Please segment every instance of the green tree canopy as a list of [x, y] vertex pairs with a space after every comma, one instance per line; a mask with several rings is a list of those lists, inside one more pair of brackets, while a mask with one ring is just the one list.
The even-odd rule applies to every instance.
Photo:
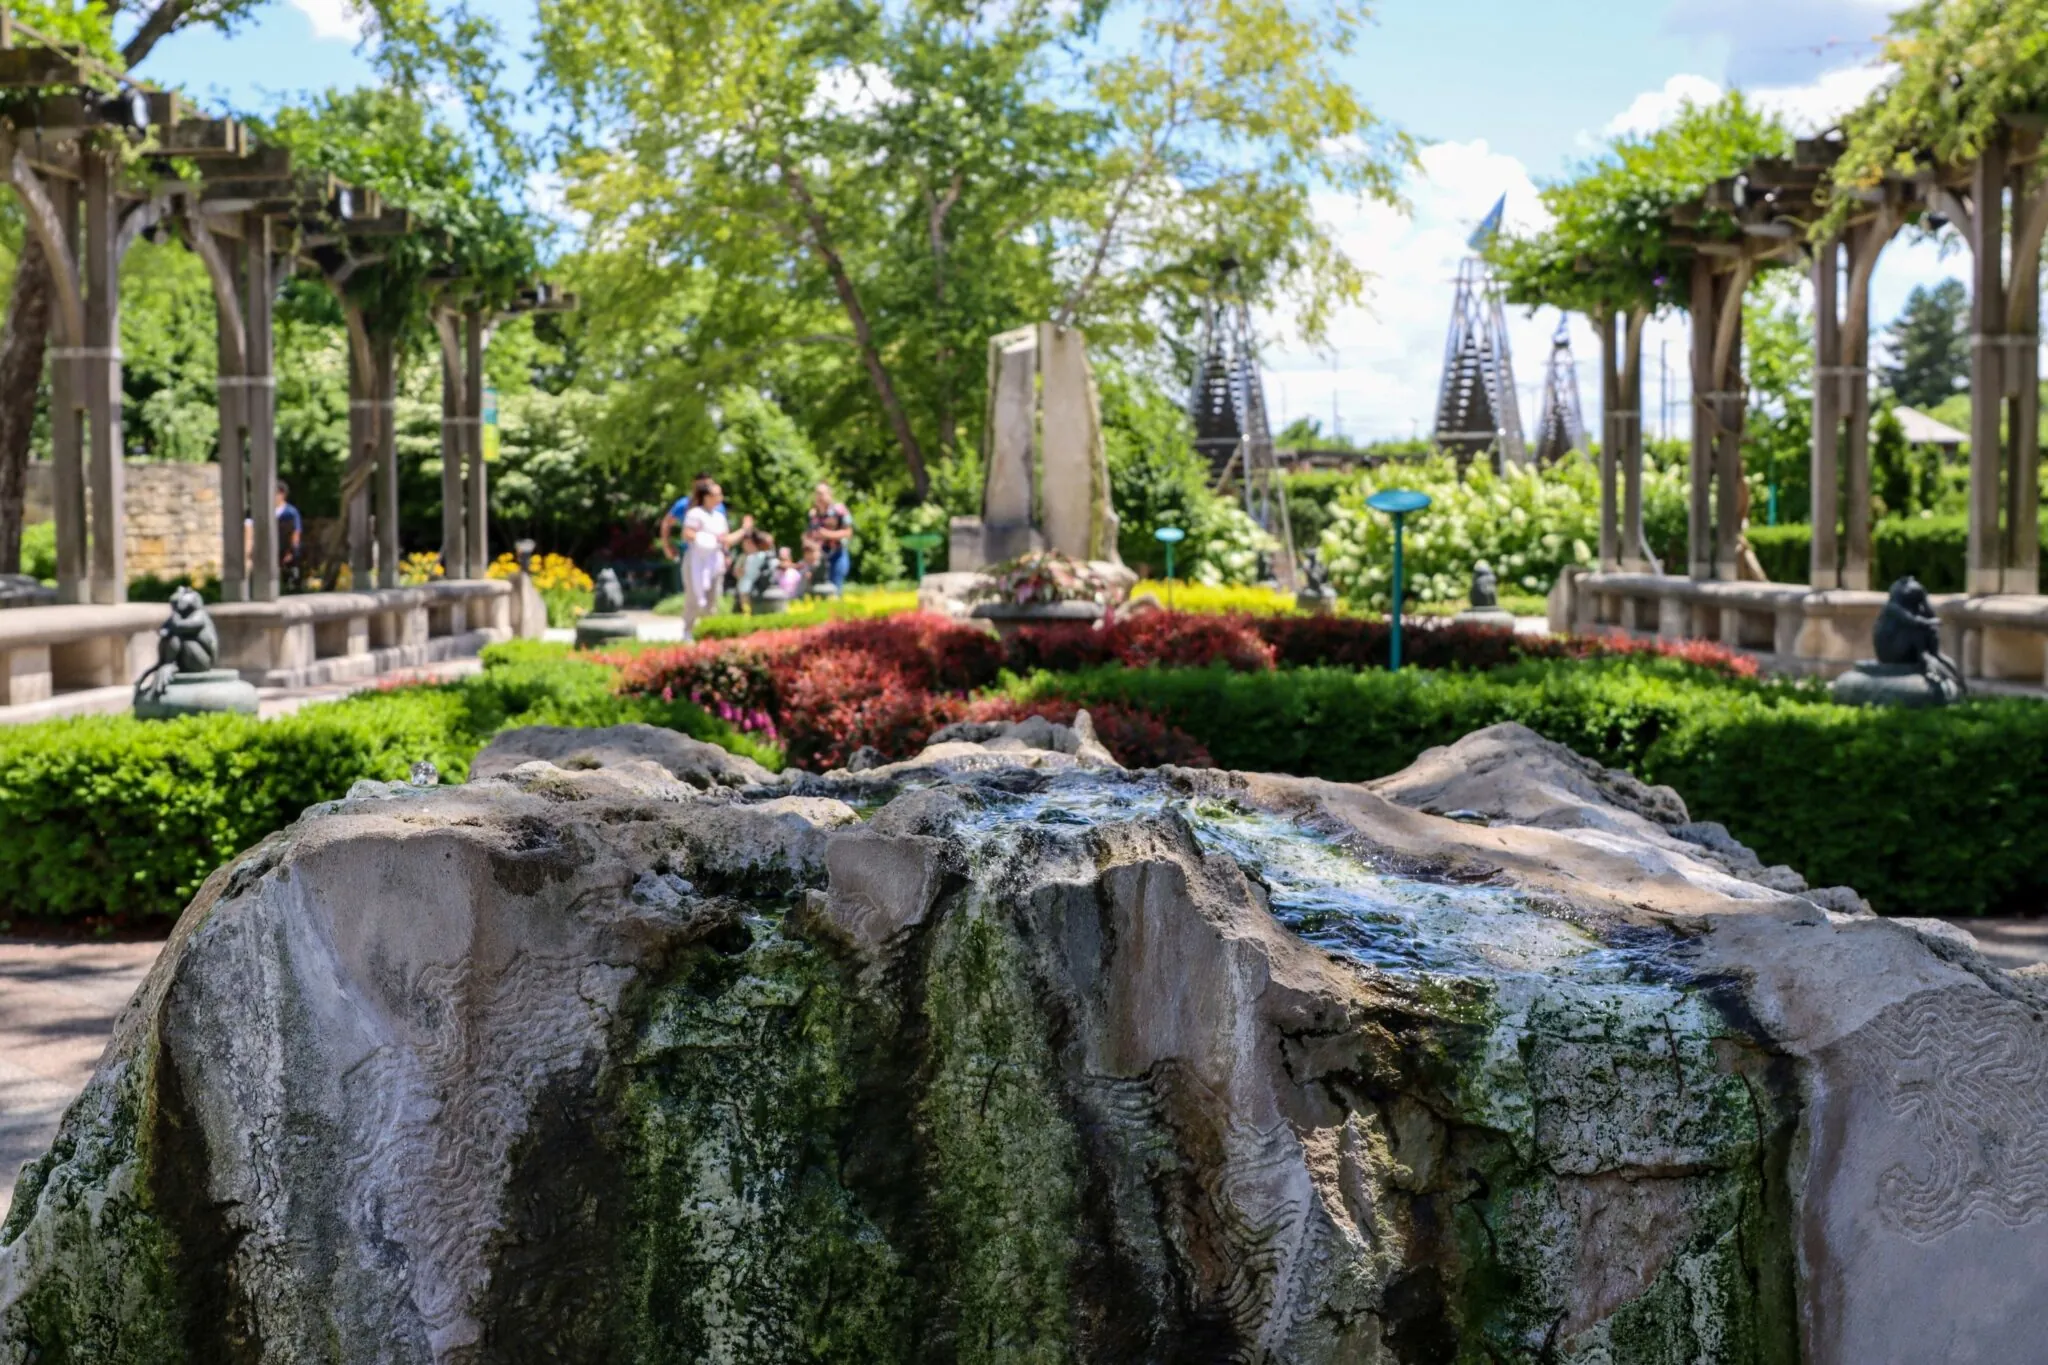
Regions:
[[[1099, 4], [721, 0], [542, 0], [542, 48], [547, 76], [571, 113], [561, 164], [569, 204], [590, 220], [575, 279], [603, 329], [585, 332], [593, 371], [616, 381], [599, 445], [615, 458], [687, 462], [713, 445], [711, 408], [725, 386], [752, 383], [791, 413], [830, 463], [869, 485], [928, 493], [936, 466], [963, 460], [978, 442], [990, 335], [1055, 314], [1089, 329], [1098, 349], [1143, 348], [1194, 317], [1224, 255], [1264, 302], [1292, 290], [1311, 322], [1358, 282], [1308, 210], [1313, 186], [1387, 195], [1406, 146], [1386, 138], [1330, 68], [1363, 13], [1349, 4], [1295, 12], [1279, 1], [1156, 0], [1122, 25]], [[1119, 48], [1105, 33], [1138, 35]]]
[[[1738, 90], [1711, 105], [1686, 104], [1673, 122], [1647, 135], [1624, 135], [1574, 177], [1545, 185], [1539, 195], [1552, 220], [1547, 228], [1527, 235], [1497, 235], [1488, 252], [1512, 303], [1555, 306], [1596, 316], [1686, 305], [1692, 248], [1670, 242], [1670, 215], [1677, 206], [1697, 200], [1712, 181], [1732, 174], [1757, 157], [1789, 154], [1791, 138], [1782, 120], [1750, 103]], [[1732, 239], [1739, 230], [1726, 214], [1709, 211], [1695, 231]]]
[[1969, 370], [1967, 289], [1960, 280], [1945, 279], [1932, 286], [1915, 286], [1902, 311], [1887, 332], [1894, 360], [1882, 370], [1885, 381], [1899, 402], [1921, 409], [1931, 409], [1966, 386]]

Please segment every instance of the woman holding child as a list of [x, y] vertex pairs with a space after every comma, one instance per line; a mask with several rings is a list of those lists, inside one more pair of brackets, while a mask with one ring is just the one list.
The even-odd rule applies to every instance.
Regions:
[[680, 525], [682, 544], [681, 578], [685, 597], [683, 640], [691, 641], [697, 619], [716, 613], [726, 574], [726, 551], [754, 533], [753, 516], [744, 516], [738, 530], [731, 528], [726, 513], [723, 494], [715, 480], [701, 476], [694, 483], [687, 507], [678, 519], [675, 508], [663, 522], [661, 542], [664, 553], [672, 559], [677, 555], [667, 536], [672, 525]]

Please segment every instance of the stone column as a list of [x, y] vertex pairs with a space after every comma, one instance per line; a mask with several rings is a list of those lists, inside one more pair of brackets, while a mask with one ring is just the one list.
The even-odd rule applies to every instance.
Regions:
[[1837, 379], [1842, 362], [1838, 294], [1841, 243], [1834, 237], [1816, 246], [1811, 269], [1815, 301], [1815, 371], [1811, 449], [1811, 528], [1809, 585], [1816, 590], [1842, 587], [1837, 532], [1839, 509], [1838, 441], [1842, 387]]
[[274, 281], [273, 223], [258, 211], [243, 214], [244, 294], [247, 380], [245, 398], [249, 433], [248, 484], [252, 526], [249, 581], [251, 601], [276, 601], [280, 593], [277, 538], [274, 499], [278, 473], [276, 461], [273, 329]]
[[80, 154], [85, 214], [85, 248], [82, 264], [86, 333], [78, 369], [89, 432], [90, 600], [100, 605], [126, 602], [127, 564], [124, 523], [126, 502], [121, 417], [122, 376], [119, 324], [117, 165], [113, 155], [82, 145]]
[[[489, 563], [487, 472], [484, 457], [482, 422], [484, 382], [485, 319], [479, 307], [472, 306], [465, 311], [464, 384], [466, 419], [463, 430], [468, 451], [467, 525], [465, 534], [466, 564], [459, 575], [471, 579], [485, 579]], [[451, 577], [458, 572], [450, 567]]]

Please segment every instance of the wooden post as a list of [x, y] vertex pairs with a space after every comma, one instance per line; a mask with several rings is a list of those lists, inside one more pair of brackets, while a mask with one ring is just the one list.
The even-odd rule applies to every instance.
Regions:
[[465, 403], [467, 420], [463, 428], [468, 450], [468, 508], [466, 542], [467, 558], [465, 577], [478, 580], [486, 577], [489, 562], [487, 474], [484, 459], [482, 424], [484, 379], [485, 320], [480, 309], [472, 304], [465, 312]]
[[1600, 346], [1603, 429], [1599, 462], [1600, 484], [1600, 505], [1598, 563], [1603, 572], [1621, 568], [1622, 544], [1619, 517], [1619, 472], [1625, 438], [1621, 421], [1620, 372], [1621, 365], [1617, 339], [1617, 316], [1605, 309], [1594, 316]]
[[1815, 309], [1815, 367], [1811, 445], [1810, 562], [1808, 583], [1817, 591], [1842, 586], [1837, 533], [1839, 510], [1838, 441], [1843, 387], [1838, 381], [1843, 359], [1838, 290], [1841, 242], [1835, 237], [1815, 246], [1812, 269]]
[[2040, 260], [2043, 230], [2048, 228], [2048, 187], [2035, 186], [2029, 194], [2027, 172], [2015, 169], [2011, 177], [2013, 196], [2011, 269], [2006, 314], [2008, 342], [2004, 360], [2009, 397], [2006, 526], [2002, 587], [2006, 593], [2040, 594], [2039, 379]]
[[90, 600], [101, 605], [125, 602], [127, 590], [125, 543], [125, 467], [122, 448], [118, 262], [118, 227], [114, 157], [97, 149], [81, 146], [85, 227], [84, 279], [86, 336], [77, 366], [91, 445], [88, 466], [91, 559]]
[[250, 599], [261, 602], [276, 601], [280, 594], [277, 531], [274, 501], [278, 473], [276, 456], [273, 334], [274, 280], [273, 223], [264, 213], [248, 211], [243, 220], [245, 337], [247, 342], [245, 400], [249, 431], [249, 515], [252, 522], [250, 584]]
[[1714, 577], [1722, 581], [1738, 580], [1744, 490], [1741, 445], [1746, 404], [1743, 387], [1741, 349], [1741, 307], [1749, 272], [1745, 261], [1732, 272], [1717, 273], [1715, 358], [1717, 374], [1715, 389], [1716, 424]]
[[2003, 443], [2000, 427], [2001, 401], [2006, 392], [2004, 330], [2004, 194], [2007, 178], [2006, 140], [2002, 131], [1990, 137], [1971, 172], [1972, 213], [1968, 228], [1973, 255], [1972, 287], [1971, 440], [1966, 585], [1969, 593], [1997, 593], [2003, 587], [2003, 549], [1999, 524], [2002, 501]]
[[220, 584], [224, 602], [247, 601], [244, 523], [246, 505], [243, 443], [247, 424], [246, 328], [243, 313], [244, 283], [240, 242], [225, 244], [189, 197], [184, 204], [183, 222], [186, 239], [208, 273], [216, 304], [221, 526]]
[[[80, 357], [84, 344], [82, 308], [77, 333], [67, 336], [65, 327], [57, 328], [57, 345], [50, 349], [50, 410], [54, 512], [57, 547], [57, 598], [60, 603], [81, 603], [91, 600], [87, 546], [86, 465], [83, 403], [86, 391]], [[47, 187], [48, 202], [53, 211], [62, 254], [45, 250], [52, 273], [63, 272], [77, 296], [78, 196], [75, 185], [59, 179]]]
[[371, 588], [375, 561], [373, 549], [371, 503], [378, 435], [374, 364], [367, 329], [360, 307], [346, 298], [337, 287], [347, 333], [349, 413], [349, 445], [342, 485], [348, 555], [352, 582], [359, 591]]
[[1719, 386], [1713, 371], [1714, 306], [1715, 288], [1713, 261], [1703, 253], [1696, 256], [1691, 270], [1689, 311], [1694, 408], [1690, 444], [1688, 524], [1688, 569], [1690, 578], [1703, 581], [1714, 577], [1711, 496], [1715, 444], [1714, 432], [1718, 414], [1712, 398]]
[[445, 572], [457, 576], [466, 569], [468, 558], [465, 536], [465, 491], [464, 468], [467, 448], [462, 435], [465, 395], [459, 316], [446, 309], [437, 309], [433, 316], [441, 360], [442, 558]]
[[1618, 379], [1617, 433], [1622, 480], [1621, 566], [1640, 573], [1651, 567], [1643, 523], [1643, 474], [1644, 442], [1641, 409], [1642, 374], [1641, 353], [1646, 311], [1639, 308], [1627, 312]]
[[378, 586], [385, 589], [399, 586], [400, 540], [399, 482], [395, 434], [395, 337], [377, 334], [371, 341], [375, 407], [373, 417], [377, 482], [376, 519], [378, 550]]

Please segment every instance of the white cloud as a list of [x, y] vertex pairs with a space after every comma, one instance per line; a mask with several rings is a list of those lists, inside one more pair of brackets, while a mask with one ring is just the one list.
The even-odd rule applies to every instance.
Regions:
[[[1342, 311], [1332, 322], [1328, 351], [1318, 352], [1285, 337], [1277, 319], [1261, 319], [1268, 347], [1267, 399], [1280, 424], [1295, 416], [1313, 416], [1329, 429], [1334, 408], [1343, 433], [1362, 440], [1425, 434], [1432, 427], [1456, 270], [1473, 226], [1504, 192], [1509, 226], [1520, 231], [1543, 226], [1534, 180], [1523, 163], [1481, 141], [1431, 144], [1421, 153], [1422, 173], [1406, 188], [1413, 215], [1331, 197], [1318, 204], [1323, 220], [1353, 260], [1375, 275], [1367, 305]], [[1680, 315], [1650, 323], [1644, 349], [1644, 423], [1650, 433], [1684, 436], [1688, 423], [1687, 320]], [[1806, 131], [1824, 126], [1863, 97], [1882, 73], [1865, 66], [1826, 72], [1809, 83], [1761, 88], [1751, 93]], [[1900, 241], [1887, 248], [1873, 279], [1873, 316], [1881, 327], [1894, 318], [1912, 287], [1966, 271], [1967, 256], [1942, 257], [1934, 244]], [[1525, 426], [1533, 426], [1557, 311], [1510, 309], [1508, 323]], [[1608, 131], [1648, 130], [1677, 112], [1684, 99], [1717, 99], [1721, 86], [1700, 76], [1678, 76], [1637, 97], [1607, 125]], [[1598, 422], [1597, 341], [1586, 321], [1574, 317], [1570, 330], [1578, 362], [1582, 404], [1589, 424]]]
[[290, 0], [292, 6], [309, 20], [315, 40], [340, 40], [355, 44], [362, 40], [366, 30], [365, 17], [361, 8], [350, 0]]

